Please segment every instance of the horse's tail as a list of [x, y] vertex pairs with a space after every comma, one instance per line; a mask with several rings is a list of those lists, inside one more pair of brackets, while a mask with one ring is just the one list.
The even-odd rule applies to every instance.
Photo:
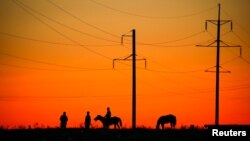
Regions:
[[120, 127], [122, 127], [122, 120], [120, 118], [119, 121]]
[[158, 119], [156, 126], [156, 129], [159, 129], [160, 123]]
[[173, 126], [175, 129], [175, 126], [177, 123], [176, 117], [174, 115], [173, 122]]

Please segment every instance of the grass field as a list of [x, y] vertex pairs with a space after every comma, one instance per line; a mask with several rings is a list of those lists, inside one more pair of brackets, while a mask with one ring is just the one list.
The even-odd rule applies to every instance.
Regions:
[[[88, 130], [81, 128], [70, 128], [66, 129], [52, 128], [47, 128], [45, 129], [10, 129], [6, 130], [2, 129], [0, 132], [0, 140], [3, 141], [201, 141], [210, 140], [217, 138], [211, 136], [211, 129], [174, 129], [173, 130], [169, 129], [160, 130], [143, 128], [135, 129], [92, 129]], [[237, 141], [245, 140], [247, 137], [239, 138], [236, 137]], [[223, 139], [223, 137], [218, 137], [219, 139]], [[248, 130], [250, 126], [247, 126]]]

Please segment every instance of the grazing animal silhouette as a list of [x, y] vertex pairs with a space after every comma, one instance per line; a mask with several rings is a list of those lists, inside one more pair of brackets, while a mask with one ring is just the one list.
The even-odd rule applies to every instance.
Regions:
[[157, 122], [156, 129], [160, 129], [160, 124], [161, 126], [161, 128], [164, 129], [164, 124], [170, 123], [171, 130], [173, 128], [175, 128], [176, 122], [176, 116], [175, 116], [171, 114], [167, 115], [165, 115], [158, 118]]
[[94, 119], [96, 122], [98, 120], [102, 122], [103, 126], [103, 128], [109, 128], [110, 125], [114, 125], [115, 130], [118, 126], [118, 128], [119, 130], [122, 126], [122, 122], [121, 118], [117, 117], [118, 116], [111, 117], [108, 119], [107, 119], [104, 117], [100, 115], [97, 115]]

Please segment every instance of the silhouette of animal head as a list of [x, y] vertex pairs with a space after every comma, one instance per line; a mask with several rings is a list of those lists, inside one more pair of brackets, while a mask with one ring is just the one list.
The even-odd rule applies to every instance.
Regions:
[[94, 119], [95, 121], [99, 120], [103, 120], [105, 118], [103, 116], [99, 115], [97, 115]]

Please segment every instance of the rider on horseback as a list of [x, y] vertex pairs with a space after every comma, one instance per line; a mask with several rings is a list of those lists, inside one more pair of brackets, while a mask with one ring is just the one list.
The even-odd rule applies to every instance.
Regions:
[[107, 111], [105, 116], [107, 124], [108, 127], [109, 123], [111, 116], [111, 112], [109, 107], [107, 107]]

